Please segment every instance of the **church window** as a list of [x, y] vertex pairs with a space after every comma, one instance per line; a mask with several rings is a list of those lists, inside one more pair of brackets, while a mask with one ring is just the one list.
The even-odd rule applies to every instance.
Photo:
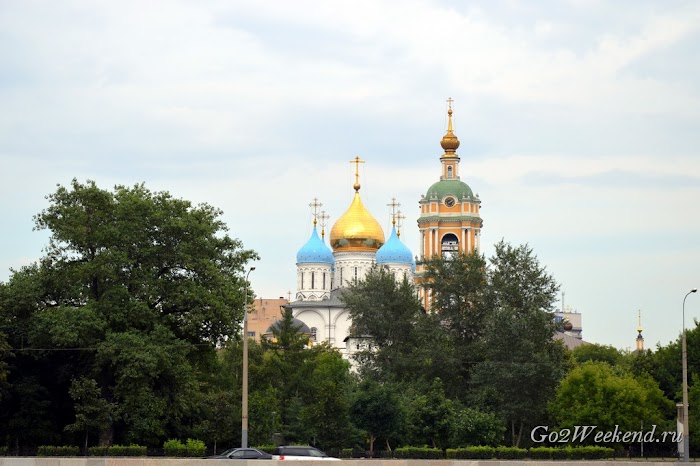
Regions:
[[301, 289], [304, 289], [304, 274], [305, 273], [301, 272]]
[[324, 271], [322, 276], [323, 284], [323, 288], [325, 291], [326, 287], [326, 274]]
[[340, 267], [340, 286], [342, 286], [343, 282], [343, 267]]
[[453, 177], [453, 168], [452, 166], [448, 166], [447, 169], [447, 177], [448, 179], [452, 179]]
[[459, 242], [457, 236], [451, 233], [449, 233], [442, 237], [441, 247], [443, 258], [449, 258], [454, 255], [458, 253], [459, 249]]
[[354, 279], [357, 284], [358, 276], [358, 267], [354, 267]]
[[310, 337], [311, 341], [316, 341], [317, 337], [317, 328], [315, 327], [311, 327], [310, 330], [311, 334]]
[[315, 289], [315, 272], [311, 272], [311, 289]]

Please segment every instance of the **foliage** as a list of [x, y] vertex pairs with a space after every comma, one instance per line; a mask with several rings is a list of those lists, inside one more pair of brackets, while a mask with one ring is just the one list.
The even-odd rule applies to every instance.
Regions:
[[447, 459], [491, 459], [496, 457], [496, 448], [491, 446], [472, 446], [470, 447], [452, 449], [448, 449], [446, 452]]
[[511, 444], [518, 447], [524, 429], [545, 419], [547, 402], [553, 396], [555, 388], [566, 371], [565, 351], [561, 344], [553, 339], [555, 324], [551, 311], [558, 289], [556, 282], [539, 263], [531, 248], [525, 245], [514, 247], [502, 241], [495, 245], [495, 254], [489, 261], [487, 299], [490, 311], [484, 318], [483, 337], [480, 341], [480, 351], [484, 356], [483, 360], [475, 364], [473, 371], [473, 383], [475, 387], [475, 397], [484, 408], [495, 411], [509, 423], [511, 434]]
[[396, 394], [396, 388], [390, 385], [379, 383], [368, 378], [362, 382], [356, 391], [351, 410], [352, 419], [356, 426], [364, 430], [369, 438], [369, 452], [373, 457], [375, 441], [380, 438], [388, 438], [399, 430], [405, 414], [401, 403]]
[[413, 378], [417, 375], [415, 353], [420, 343], [416, 327], [424, 316], [412, 285], [405, 280], [397, 282], [393, 275], [383, 268], [375, 267], [368, 272], [364, 280], [351, 284], [343, 293], [341, 298], [349, 311], [353, 323], [352, 331], [354, 335], [372, 337], [370, 346], [359, 351], [355, 356], [361, 365], [363, 373], [366, 377], [379, 378], [385, 381], [399, 381]]
[[37, 455], [41, 457], [68, 456], [79, 456], [80, 448], [76, 446], [52, 446], [42, 445], [38, 447]]
[[393, 457], [399, 459], [443, 459], [444, 455], [442, 450], [437, 448], [417, 447], [402, 447], [394, 450]]
[[[630, 375], [617, 375], [607, 363], [595, 362], [585, 362], [570, 372], [562, 381], [557, 390], [555, 398], [551, 406], [552, 415], [560, 428], [572, 428], [577, 425], [596, 425], [599, 431], [612, 431], [616, 428], [623, 431], [637, 430], [642, 422], [646, 424], [662, 422], [665, 417], [663, 409], [671, 409], [672, 403], [664, 398], [659, 388], [653, 380], [647, 379], [641, 382]], [[590, 437], [584, 441], [592, 442], [594, 438]]]
[[144, 446], [136, 445], [132, 444], [127, 446], [121, 445], [101, 446], [89, 447], [87, 451], [89, 456], [118, 457], [141, 457], [147, 455], [147, 448]]
[[115, 409], [115, 405], [106, 401], [102, 396], [96, 381], [92, 379], [84, 378], [79, 379], [73, 379], [69, 392], [70, 397], [75, 401], [75, 422], [65, 426], [64, 430], [71, 432], [80, 432], [84, 433], [84, 449], [88, 449], [88, 435], [91, 430], [99, 430], [107, 427], [110, 423]]
[[[245, 264], [258, 256], [227, 235], [220, 211], [206, 204], [194, 206], [165, 192], [151, 192], [142, 185], [115, 187], [113, 191], [100, 189], [92, 180], [84, 184], [74, 180], [69, 187], [60, 186], [48, 197], [49, 206], [35, 217], [36, 230], [49, 230], [51, 235], [43, 257], [38, 262], [13, 272], [8, 283], [0, 284], [0, 323], [11, 347], [22, 349], [10, 364], [8, 393], [0, 401], [0, 436], [9, 436], [13, 442], [35, 445], [46, 440], [47, 432], [60, 432], [70, 423], [72, 431], [87, 427], [73, 411], [69, 392], [73, 378], [95, 380], [105, 403], [116, 405], [108, 424], [101, 424], [100, 443], [106, 444], [115, 440], [144, 441], [151, 445], [159, 444], [168, 433], [190, 433], [193, 418], [199, 415], [204, 398], [218, 387], [204, 384], [203, 370], [211, 369], [216, 348], [238, 332], [242, 314], [245, 281], [243, 275]], [[19, 390], [33, 394], [31, 413], [27, 413], [13, 400], [22, 399]], [[22, 424], [22, 415], [29, 419], [43, 419], [41, 429]]]
[[586, 343], [575, 348], [572, 352], [572, 356], [575, 362], [580, 364], [587, 361], [602, 362], [606, 362], [611, 366], [615, 366], [622, 363], [624, 356], [620, 350], [609, 345], [603, 345], [592, 343]]
[[206, 447], [203, 441], [189, 438], [184, 443], [177, 439], [170, 439], [164, 442], [163, 449], [166, 456], [171, 457], [201, 457], [205, 455]]

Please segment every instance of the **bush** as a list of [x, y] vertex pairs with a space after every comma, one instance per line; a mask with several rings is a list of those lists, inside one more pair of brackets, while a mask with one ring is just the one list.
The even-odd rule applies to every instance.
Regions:
[[88, 455], [90, 456], [94, 456], [103, 457], [110, 456], [109, 452], [110, 448], [109, 446], [94, 446], [88, 448]]
[[528, 456], [532, 459], [552, 459], [552, 455], [554, 448], [550, 447], [533, 447], [529, 449], [529, 454]]
[[206, 452], [206, 447], [203, 441], [194, 439], [188, 439], [184, 445], [179, 439], [170, 439], [164, 442], [163, 448], [166, 456], [171, 457], [204, 457]]
[[447, 459], [491, 459], [496, 457], [496, 448], [489, 446], [474, 446], [455, 449], [447, 449]]
[[204, 457], [206, 452], [206, 446], [204, 442], [200, 440], [188, 438], [185, 445], [186, 449], [186, 455], [189, 457]]
[[147, 456], [147, 447], [132, 444], [128, 446], [117, 445], [107, 446], [96, 446], [88, 448], [88, 456], [114, 457], [134, 457]]
[[38, 449], [37, 455], [42, 457], [57, 456], [78, 456], [80, 451], [79, 447], [75, 446], [39, 446]]
[[176, 439], [170, 439], [164, 442], [163, 448], [166, 457], [184, 457], [186, 453], [186, 447], [180, 440]]
[[522, 448], [514, 447], [506, 447], [502, 446], [495, 449], [496, 457], [499, 459], [521, 459], [525, 458], [527, 454], [527, 450]]
[[7, 447], [5, 446], [0, 446], [0, 456], [6, 456], [7, 454]]
[[402, 447], [394, 450], [394, 458], [401, 459], [443, 459], [443, 455], [442, 450], [433, 448], [421, 447], [423, 448], [415, 447]]

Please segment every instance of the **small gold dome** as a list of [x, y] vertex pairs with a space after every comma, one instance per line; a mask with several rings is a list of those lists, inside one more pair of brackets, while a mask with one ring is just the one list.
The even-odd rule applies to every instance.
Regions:
[[448, 128], [447, 133], [443, 137], [440, 144], [445, 152], [445, 156], [454, 156], [456, 151], [460, 145], [460, 142], [455, 134], [454, 135], [452, 124], [452, 108], [450, 107], [448, 111]]
[[348, 209], [336, 222], [332, 228], [330, 235], [330, 243], [334, 251], [376, 251], [384, 244], [385, 240], [383, 230], [378, 222], [365, 207], [360, 198], [359, 192], [356, 192], [351, 205]]

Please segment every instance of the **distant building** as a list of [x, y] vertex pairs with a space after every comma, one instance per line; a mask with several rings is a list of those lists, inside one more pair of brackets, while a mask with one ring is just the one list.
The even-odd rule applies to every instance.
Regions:
[[290, 302], [286, 299], [281, 297], [277, 299], [262, 298], [256, 299], [250, 307], [251, 309], [248, 318], [248, 337], [253, 338], [259, 343], [261, 335], [267, 331], [271, 325], [282, 317], [282, 307]]
[[561, 341], [571, 350], [585, 343], [582, 338], [582, 315], [568, 307], [562, 311], [558, 311], [554, 313], [555, 322], [560, 324], [562, 330], [555, 333], [554, 338]]

